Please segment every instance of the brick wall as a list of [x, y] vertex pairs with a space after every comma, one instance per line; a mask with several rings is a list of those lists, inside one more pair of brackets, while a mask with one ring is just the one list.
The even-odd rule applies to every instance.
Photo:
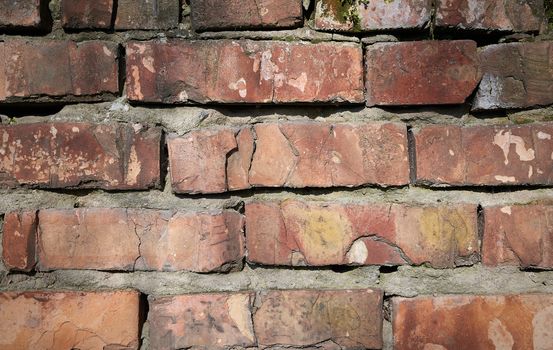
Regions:
[[396, 349], [400, 350], [553, 349], [553, 29], [551, 0], [241, 0], [7, 0], [0, 2], [0, 349], [160, 350], [195, 349]]

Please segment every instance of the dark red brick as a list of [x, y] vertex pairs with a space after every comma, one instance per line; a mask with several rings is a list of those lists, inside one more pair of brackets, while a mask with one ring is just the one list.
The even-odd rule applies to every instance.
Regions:
[[477, 228], [476, 207], [472, 205], [453, 205], [437, 207], [418, 207], [398, 204], [323, 202], [308, 202], [296, 200], [287, 200], [282, 202], [258, 201], [246, 203], [246, 238], [249, 261], [266, 265], [309, 266], [352, 265], [400, 265], [407, 264], [418, 265], [426, 263], [439, 268], [453, 267], [457, 265], [472, 264], [479, 251]]
[[110, 42], [96, 41], [89, 41], [78, 43], [70, 41], [46, 40], [29, 40], [22, 39], [0, 42], [0, 63], [4, 62], [0, 69], [0, 101], [17, 102], [27, 98], [37, 102], [45, 101], [49, 102], [60, 99], [83, 100], [105, 100], [119, 93], [118, 76], [118, 48], [116, 44]]
[[36, 211], [23, 211], [19, 212], [12, 212], [5, 214], [2, 237], [3, 257], [3, 264], [10, 270], [31, 271], [36, 263], [36, 235], [37, 215]]
[[139, 293], [132, 291], [94, 292], [38, 292], [8, 292], [0, 293], [0, 348], [4, 350], [13, 350], [32, 349], [36, 350], [57, 349], [93, 349], [116, 350], [137, 350], [139, 346]]
[[117, 13], [115, 23], [115, 30], [140, 30], [166, 29], [177, 28], [179, 21], [180, 7], [179, 0], [117, 0]]
[[431, 15], [431, 0], [406, 0], [384, 1], [355, 1], [329, 0], [317, 0], [315, 10], [315, 26], [317, 29], [338, 31], [349, 31], [354, 32], [393, 29], [405, 29], [422, 28], [430, 21]]
[[112, 25], [113, 5], [113, 0], [62, 0], [61, 4], [62, 24], [64, 28], [73, 29], [110, 29]]
[[480, 60], [482, 64], [481, 68], [483, 75], [473, 106], [473, 110], [487, 110], [530, 107], [553, 104], [553, 42], [535, 42], [533, 43], [513, 43], [492, 45], [486, 46], [479, 51]]
[[549, 185], [553, 183], [552, 169], [553, 163], [553, 144], [551, 140], [553, 133], [553, 124], [531, 124], [518, 126], [502, 125], [465, 127], [446, 125], [425, 127], [415, 133], [417, 181], [422, 183], [456, 185], [520, 185], [524, 184], [539, 185]]
[[40, 27], [42, 21], [41, 18], [41, 3], [45, 0], [2, 0], [0, 3], [0, 31], [6, 28], [36, 28]]
[[145, 189], [158, 185], [160, 175], [160, 130], [156, 128], [145, 128], [139, 125], [72, 123], [57, 122], [55, 123], [37, 123], [0, 126], [0, 186], [5, 187], [23, 186], [53, 188], [89, 188], [118, 189]]
[[197, 102], [246, 103], [347, 102], [359, 103], [363, 101], [362, 69], [362, 53], [359, 44], [329, 42], [314, 44], [303, 42], [257, 41], [244, 40], [240, 41], [223, 40], [195, 41], [171, 40], [167, 42], [152, 41], [148, 42], [132, 42], [127, 44], [127, 96], [130, 100], [143, 102], [184, 103]]
[[460, 350], [533, 349], [553, 349], [553, 294], [529, 294], [527, 295], [500, 295], [480, 296], [464, 295], [429, 297], [420, 297], [409, 299], [393, 298], [393, 316], [394, 350], [438, 350], [451, 349]]
[[198, 31], [240, 28], [288, 28], [300, 26], [303, 22], [302, 3], [298, 0], [193, 0], [190, 2], [193, 28]]
[[367, 105], [426, 105], [457, 104], [464, 103], [468, 96], [472, 94], [480, 80], [479, 65], [475, 42], [467, 40], [457, 41], [423, 41], [392, 43], [378, 43], [367, 47], [365, 60], [366, 70], [366, 77], [365, 82], [367, 94]]

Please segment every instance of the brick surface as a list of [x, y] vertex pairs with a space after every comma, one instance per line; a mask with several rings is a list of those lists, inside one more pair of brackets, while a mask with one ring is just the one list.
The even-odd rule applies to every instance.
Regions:
[[322, 30], [351, 31], [353, 32], [392, 29], [403, 29], [422, 28], [429, 22], [431, 15], [431, 1], [427, 0], [407, 0], [385, 1], [365, 1], [317, 0], [315, 7], [315, 27]]
[[193, 0], [190, 2], [192, 18], [192, 22], [194, 29], [198, 31], [240, 28], [285, 28], [296, 27], [302, 24], [303, 20], [302, 13], [302, 3], [298, 0], [230, 0]]
[[14, 39], [0, 43], [0, 63], [5, 63], [0, 66], [0, 101], [17, 102], [24, 98], [33, 98], [33, 101], [51, 101], [55, 98], [69, 98], [75, 100], [106, 100], [119, 92], [118, 79], [118, 47], [115, 43], [100, 41], [89, 41], [78, 43], [70, 41], [50, 40], [38, 40]]
[[39, 211], [38, 253], [40, 270], [73, 269], [122, 270], [126, 271], [139, 270], [171, 271], [184, 270], [199, 272], [207, 272], [215, 270], [227, 270], [241, 263], [243, 256], [243, 217], [236, 212], [226, 211], [215, 213], [177, 212], [164, 210], [88, 208], [90, 209], [62, 210], [52, 209]]
[[243, 292], [241, 293], [224, 293], [189, 295], [154, 298], [150, 298], [150, 346], [157, 350], [168, 350], [185, 348], [212, 349], [228, 349], [233, 346], [249, 347], [256, 345], [251, 315], [254, 297], [253, 293]]
[[118, 291], [116, 292], [88, 293], [82, 292], [21, 292], [0, 293], [0, 348], [7, 350], [31, 349], [36, 350], [63, 349], [99, 349], [128, 350], [139, 349], [139, 293], [132, 291]]
[[538, 0], [510, 1], [496, 0], [443, 0], [438, 2], [436, 13], [436, 25], [439, 27], [454, 27], [466, 29], [479, 29], [523, 32], [526, 31], [539, 31], [544, 18], [544, 0]]
[[167, 103], [206, 103], [210, 102], [231, 103], [240, 103], [351, 102], [359, 103], [363, 102], [362, 52], [359, 44], [341, 43], [319, 43], [240, 40], [242, 41], [221, 40], [199, 41], [170, 40], [164, 43], [159, 41], [141, 42], [131, 42], [127, 44], [127, 97], [132, 101]]
[[2, 234], [3, 260], [4, 265], [10, 270], [31, 271], [36, 263], [35, 251], [36, 243], [36, 232], [37, 218], [36, 211], [22, 211], [20, 212], [12, 212], [5, 214], [3, 230]]
[[425, 263], [438, 268], [443, 268], [474, 263], [479, 251], [477, 228], [476, 207], [472, 205], [453, 205], [437, 207], [418, 207], [396, 204], [358, 204], [334, 202], [310, 202], [295, 200], [287, 200], [282, 202], [253, 201], [246, 204], [246, 238], [249, 261], [266, 265], [311, 266], [346, 265], [401, 265], [406, 264], [419, 265]]
[[405, 125], [389, 123], [338, 124], [305, 122], [259, 124], [241, 129], [225, 128], [195, 130], [182, 137], [169, 136], [168, 143], [172, 185], [176, 193], [217, 193], [254, 187], [306, 187], [359, 186], [365, 184], [378, 184], [384, 186], [406, 185], [409, 181], [409, 171], [406, 129]]
[[491, 45], [482, 48], [479, 53], [482, 66], [483, 77], [476, 95], [473, 105], [473, 110], [489, 110], [511, 108], [525, 108], [535, 106], [553, 104], [553, 42], [536, 42], [534, 43], [514, 43]]
[[147, 129], [140, 125], [72, 123], [55, 122], [57, 123], [37, 123], [0, 126], [0, 187], [9, 187], [23, 186], [52, 188], [92, 188], [115, 189], [146, 189], [157, 185], [160, 177], [160, 130], [155, 128]]
[[534, 295], [479, 296], [460, 295], [456, 296], [420, 297], [411, 299], [393, 298], [393, 315], [394, 349], [401, 350], [421, 349], [430, 350], [467, 350], [480, 349], [484, 350], [507, 349], [553, 349], [553, 295], [534, 294]]
[[62, 0], [61, 5], [61, 18], [63, 27], [70, 29], [110, 29], [112, 24], [113, 4], [113, 0], [98, 0], [94, 1], [86, 0]]
[[361, 290], [344, 290], [328, 291], [306, 290], [272, 291], [262, 293], [256, 299], [257, 309], [253, 316], [255, 332], [260, 347], [278, 345], [330, 349], [358, 349], [363, 348], [378, 349], [382, 348], [382, 292], [378, 290], [363, 289]]
[[44, 0], [4, 0], [0, 2], [0, 31], [6, 28], [38, 28], [41, 24], [41, 2]]
[[378, 43], [367, 47], [365, 56], [366, 74], [365, 82], [367, 94], [367, 105], [422, 105], [457, 104], [464, 103], [467, 97], [473, 93], [480, 79], [478, 59], [475, 42], [467, 40], [457, 41], [422, 41], [395, 43]]
[[180, 9], [179, 0], [118, 0], [117, 5], [117, 13], [115, 23], [115, 30], [133, 30], [169, 29], [178, 27]]
[[553, 144], [551, 140], [553, 133], [553, 123], [516, 126], [503, 125], [466, 127], [452, 126], [429, 126], [415, 132], [417, 181], [432, 184], [465, 185], [519, 185], [523, 184], [540, 185], [549, 185], [553, 183], [552, 169], [553, 163]]
[[514, 206], [488, 207], [484, 209], [484, 230], [482, 260], [484, 264], [492, 266], [507, 265], [545, 269], [553, 269], [553, 238], [551, 234], [553, 230], [553, 206], [545, 205], [517, 205]]

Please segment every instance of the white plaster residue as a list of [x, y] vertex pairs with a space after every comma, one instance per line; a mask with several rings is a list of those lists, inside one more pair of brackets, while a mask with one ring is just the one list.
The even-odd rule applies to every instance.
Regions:
[[132, 185], [137, 183], [139, 174], [140, 174], [141, 170], [141, 163], [138, 158], [136, 150], [134, 146], [132, 146], [128, 166], [127, 175], [127, 179], [128, 183]]
[[453, 156], [455, 155], [454, 151], [450, 149], [449, 152], [450, 155]]
[[104, 54], [109, 57], [111, 57], [112, 53], [105, 45], [103, 48], [103, 50]]
[[233, 83], [231, 83], [228, 85], [229, 89], [234, 90], [238, 90], [240, 97], [245, 98], [247, 95], [247, 88], [246, 81], [244, 78], [240, 78], [239, 80]]
[[266, 81], [268, 80], [272, 80], [274, 76], [274, 74], [278, 72], [279, 70], [277, 65], [272, 62], [272, 55], [271, 51], [267, 50], [262, 52], [261, 59], [260, 67], [261, 71], [261, 78]]
[[492, 341], [494, 345], [496, 350], [512, 350], [514, 345], [514, 341], [512, 335], [505, 326], [499, 319], [495, 318], [489, 323], [488, 328], [488, 338]]
[[305, 92], [305, 87], [307, 83], [307, 74], [304, 72], [302, 72], [300, 76], [298, 78], [294, 79], [289, 79], [288, 82], [289, 85], [296, 88], [302, 92], [302, 93]]
[[512, 214], [511, 207], [509, 206], [505, 206], [507, 207], [502, 207], [500, 210], [502, 213], [510, 215]]
[[178, 100], [182, 102], [184, 102], [188, 101], [188, 95], [186, 91], [184, 90], [180, 92], [177, 96]]
[[57, 133], [57, 129], [52, 125], [50, 128], [50, 132], [54, 138], [56, 137]]
[[533, 340], [534, 350], [549, 350], [553, 349], [553, 306], [548, 306], [538, 311], [535, 315], [532, 321], [533, 331]]
[[248, 338], [249, 340], [254, 341], [253, 328], [250, 311], [249, 304], [249, 296], [246, 294], [237, 294], [229, 297], [227, 301], [228, 311], [230, 317], [233, 321], [241, 334]]
[[502, 149], [505, 157], [505, 165], [509, 165], [509, 160], [508, 158], [510, 150], [510, 145], [515, 143], [515, 150], [521, 161], [530, 161], [535, 159], [535, 154], [534, 150], [530, 148], [526, 149], [524, 140], [522, 137], [513, 135], [510, 131], [501, 130], [494, 136], [494, 140], [493, 144], [496, 145]]
[[533, 167], [531, 166], [529, 166], [528, 174], [528, 178], [531, 178], [533, 175]]
[[80, 129], [78, 127], [74, 126], [72, 128], [72, 132], [75, 133], [79, 133], [80, 131]]
[[448, 350], [447, 348], [443, 346], [438, 344], [428, 343], [424, 345], [423, 350]]
[[551, 140], [551, 135], [547, 133], [541, 131], [540, 130], [537, 134], [538, 139], [543, 140]]
[[142, 59], [142, 63], [145, 68], [152, 73], [155, 73], [154, 65], [154, 61], [153, 57], [145, 57], [143, 58]]
[[134, 80], [134, 84], [132, 84], [133, 88], [133, 93], [139, 100], [143, 100], [144, 96], [141, 91], [140, 76], [140, 71], [138, 67], [136, 66], [132, 66], [131, 69], [131, 73], [132, 77]]
[[516, 178], [512, 176], [505, 176], [497, 175], [496, 174], [495, 179], [503, 183], [512, 183], [516, 182]]
[[262, 17], [268, 14], [269, 13], [269, 9], [264, 7], [260, 9], [260, 14]]
[[364, 264], [368, 256], [368, 252], [367, 248], [365, 244], [362, 240], [357, 240], [357, 241], [353, 243], [347, 254], [347, 259], [348, 263], [363, 264]]

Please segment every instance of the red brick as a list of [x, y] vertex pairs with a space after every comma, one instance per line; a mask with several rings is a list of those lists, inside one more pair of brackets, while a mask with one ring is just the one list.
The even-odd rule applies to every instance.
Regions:
[[8, 40], [0, 44], [0, 52], [4, 51], [0, 58], [6, 63], [0, 70], [0, 89], [0, 101], [13, 102], [19, 101], [23, 98], [32, 98], [36, 101], [53, 101], [52, 97], [76, 100], [106, 100], [111, 95], [119, 94], [118, 79], [118, 47], [115, 43], [100, 41], [90, 41], [78, 43], [70, 41], [48, 40], [21, 40]]
[[329, 290], [325, 291], [311, 290], [272, 291], [261, 293], [256, 299], [257, 310], [253, 316], [255, 332], [260, 347], [277, 345], [305, 347], [310, 346], [325, 349], [358, 349], [363, 348], [378, 349], [382, 348], [382, 292], [378, 290], [361, 289], [359, 290]]
[[20, 212], [12, 212], [5, 214], [2, 238], [3, 254], [3, 264], [10, 270], [31, 271], [36, 263], [35, 251], [36, 241], [36, 234], [37, 216], [36, 211], [24, 211]]
[[467, 40], [457, 41], [423, 41], [392, 43], [379, 43], [366, 47], [366, 77], [367, 105], [424, 105], [457, 104], [464, 103], [467, 97], [473, 93], [480, 79], [479, 65], [475, 42]]
[[243, 217], [236, 212], [226, 211], [215, 213], [178, 212], [165, 210], [87, 208], [89, 209], [62, 210], [52, 209], [39, 211], [38, 253], [40, 270], [77, 269], [120, 270], [124, 271], [141, 270], [169, 271], [184, 270], [199, 272], [207, 272], [217, 270], [225, 271], [241, 264], [244, 253], [243, 248]]
[[179, 21], [180, 7], [179, 0], [118, 0], [117, 5], [117, 14], [115, 22], [115, 30], [130, 30], [141, 29], [145, 30], [158, 29], [166, 29], [177, 28]]
[[62, 24], [64, 28], [73, 29], [110, 29], [112, 24], [113, 0], [98, 0], [94, 1], [86, 0], [62, 0], [61, 5]]
[[443, 0], [438, 2], [436, 13], [436, 25], [439, 27], [454, 27], [466, 29], [478, 29], [522, 32], [527, 31], [539, 31], [544, 18], [544, 3], [542, 0], [534, 1], [514, 1], [492, 0]]
[[19, 185], [50, 188], [92, 188], [115, 189], [146, 189], [157, 185], [160, 177], [160, 130], [155, 128], [147, 129], [140, 125], [100, 124], [55, 122], [11, 125], [0, 126], [0, 187], [15, 187]]
[[411, 299], [393, 298], [393, 315], [394, 349], [399, 350], [423, 349], [428, 350], [468, 350], [479, 349], [483, 350], [508, 349], [553, 349], [553, 295], [543, 294], [528, 295], [470, 296], [466, 295], [431, 297], [420, 297]]
[[551, 169], [553, 165], [553, 144], [551, 140], [553, 133], [553, 124], [534, 124], [518, 126], [503, 125], [466, 127], [454, 126], [431, 126], [425, 127], [415, 133], [417, 167], [417, 181], [430, 184], [465, 185], [520, 185], [524, 184], [539, 185], [549, 185], [553, 183]]
[[176, 193], [218, 193], [255, 187], [307, 187], [358, 186], [366, 184], [377, 184], [383, 186], [397, 186], [409, 183], [409, 171], [406, 129], [404, 125], [389, 123], [340, 124], [305, 122], [259, 124], [241, 129], [225, 128], [195, 130], [182, 137], [170, 136], [168, 142], [172, 184]]
[[246, 239], [248, 254], [248, 261], [267, 265], [308, 266], [351, 265], [401, 265], [406, 264], [419, 265], [426, 263], [438, 268], [443, 268], [474, 263], [479, 251], [477, 228], [476, 207], [468, 204], [433, 207], [419, 207], [397, 204], [322, 202], [310, 202], [295, 200], [287, 200], [282, 202], [254, 201], [246, 204]]
[[542, 105], [548, 105], [553, 103], [553, 42], [536, 42], [534, 43], [513, 43], [484, 46], [479, 52], [483, 76], [473, 104], [473, 110], [488, 110], [510, 108], [524, 108]]
[[41, 24], [41, 2], [44, 0], [3, 0], [0, 4], [0, 31], [4, 28], [38, 28]]
[[318, 43], [240, 40], [242, 41], [221, 40], [201, 41], [171, 40], [167, 42], [154, 41], [146, 42], [131, 42], [127, 44], [127, 96], [130, 100], [143, 102], [182, 103], [198, 102], [244, 103], [350, 102], [359, 103], [363, 101], [362, 53], [359, 44], [343, 43]]
[[132, 291], [117, 291], [92, 293], [78, 292], [16, 292], [0, 293], [0, 348], [4, 350], [11, 350], [32, 349], [36, 350], [57, 349], [99, 349], [128, 350], [139, 349], [139, 293]]
[[485, 224], [484, 229], [482, 260], [484, 264], [492, 266], [507, 265], [545, 269], [553, 269], [553, 237], [551, 236], [553, 219], [553, 206], [545, 205], [518, 205], [514, 206], [488, 207], [484, 209]]
[[230, 0], [192, 0], [190, 2], [193, 28], [198, 31], [227, 29], [240, 28], [287, 28], [300, 26], [303, 22], [302, 5], [301, 1], [295, 0]]
[[337, 0], [317, 0], [315, 10], [315, 27], [318, 29], [340, 31], [354, 31], [352, 32], [393, 29], [403, 29], [422, 28], [430, 21], [431, 15], [431, 0], [412, 0], [378, 1], [367, 2], [357, 1], [352, 2]]
[[256, 345], [251, 316], [251, 312], [254, 294], [249, 292], [226, 293], [187, 295], [169, 297], [151, 298], [149, 315], [150, 345], [155, 350], [168, 350], [185, 348], [228, 349], [233, 346], [252, 347]]

